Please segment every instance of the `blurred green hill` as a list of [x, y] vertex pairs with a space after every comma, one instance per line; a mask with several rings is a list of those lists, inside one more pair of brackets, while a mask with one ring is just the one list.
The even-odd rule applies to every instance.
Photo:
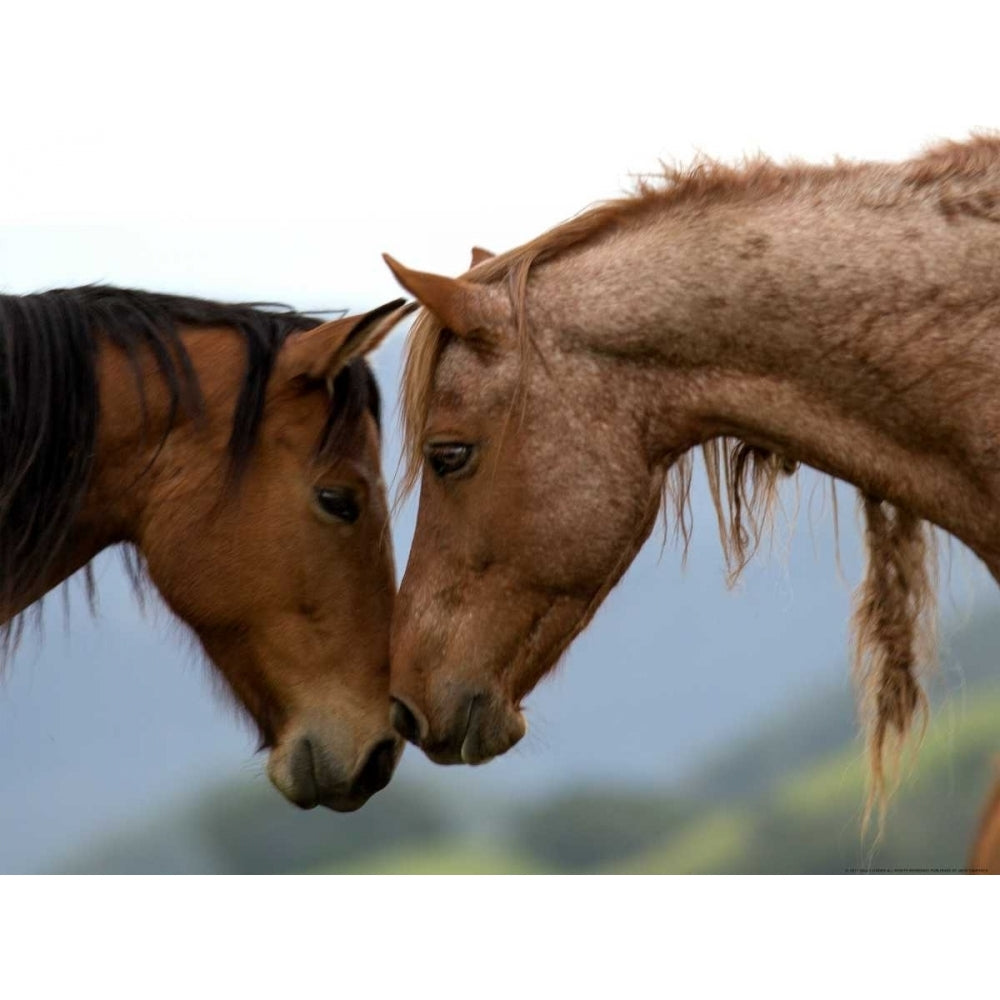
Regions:
[[865, 763], [845, 668], [843, 684], [783, 708], [762, 728], [745, 734], [681, 783], [659, 787], [599, 786], [571, 789], [542, 801], [440, 796], [412, 783], [396, 782], [357, 813], [344, 817], [321, 811], [303, 814], [287, 806], [264, 781], [231, 781], [192, 802], [182, 802], [144, 828], [125, 830], [68, 860], [60, 871], [125, 872], [533, 873], [537, 872], [728, 873], [839, 873], [852, 870], [961, 870], [966, 863], [974, 831], [1000, 755], [1000, 614], [977, 615], [946, 637], [940, 672], [930, 681], [931, 721], [922, 744], [908, 757], [881, 836], [862, 839], [861, 817], [865, 796]]
[[881, 836], [860, 837], [861, 816], [865, 793], [865, 760], [859, 746], [854, 742], [790, 772], [753, 798], [740, 798], [705, 809], [677, 835], [613, 867], [620, 872], [841, 873], [851, 870], [961, 871], [965, 867], [983, 802], [997, 773], [995, 761], [1000, 743], [1000, 685], [971, 690], [965, 707], [946, 705], [904, 770]]

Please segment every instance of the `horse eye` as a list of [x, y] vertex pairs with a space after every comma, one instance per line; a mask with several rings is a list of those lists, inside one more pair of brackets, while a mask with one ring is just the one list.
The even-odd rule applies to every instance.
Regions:
[[318, 505], [325, 514], [349, 524], [354, 523], [359, 517], [360, 509], [352, 491], [347, 489], [327, 488], [318, 488], [315, 492], [315, 497]]
[[467, 444], [451, 442], [447, 443], [433, 444], [427, 446], [425, 456], [432, 469], [437, 476], [442, 478], [459, 472], [467, 466], [473, 452], [473, 447]]

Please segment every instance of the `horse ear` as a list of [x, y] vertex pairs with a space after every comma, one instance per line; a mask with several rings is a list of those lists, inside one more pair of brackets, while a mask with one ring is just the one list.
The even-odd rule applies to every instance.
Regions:
[[482, 333], [500, 320], [495, 306], [485, 286], [476, 283], [425, 272], [410, 270], [387, 254], [383, 254], [383, 258], [400, 284], [418, 299], [420, 303], [440, 319], [445, 328], [459, 336], [466, 337]]
[[399, 321], [418, 307], [418, 303], [395, 299], [367, 313], [346, 317], [328, 322], [309, 330], [294, 334], [287, 340], [279, 355], [281, 370], [287, 379], [303, 377], [313, 380], [326, 380], [331, 378], [351, 361], [372, 351], [380, 344]]
[[475, 267], [481, 263], [495, 256], [495, 253], [479, 246], [474, 246], [471, 251], [471, 259], [470, 268]]

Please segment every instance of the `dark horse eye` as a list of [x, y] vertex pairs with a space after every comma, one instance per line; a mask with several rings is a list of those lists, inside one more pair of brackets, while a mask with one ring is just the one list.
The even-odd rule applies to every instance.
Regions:
[[347, 523], [353, 523], [359, 518], [360, 510], [352, 490], [340, 488], [318, 488], [315, 492], [316, 501], [323, 512], [337, 519]]
[[448, 442], [428, 445], [425, 451], [426, 458], [437, 477], [443, 477], [457, 473], [466, 467], [472, 455], [473, 447], [467, 444]]

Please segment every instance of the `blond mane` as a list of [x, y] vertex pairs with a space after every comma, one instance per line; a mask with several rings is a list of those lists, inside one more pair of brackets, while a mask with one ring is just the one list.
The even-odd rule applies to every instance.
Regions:
[[[594, 206], [523, 245], [485, 261], [462, 276], [469, 282], [507, 285], [524, 362], [528, 363], [526, 309], [527, 285], [533, 266], [602, 236], [650, 211], [693, 209], [738, 198], [760, 200], [836, 183], [854, 183], [867, 171], [867, 183], [858, 186], [867, 200], [889, 205], [906, 194], [932, 198], [942, 213], [1000, 214], [1000, 203], [966, 191], [1000, 160], [1000, 136], [979, 134], [966, 143], [944, 142], [903, 165], [861, 164], [837, 160], [832, 165], [780, 164], [759, 156], [734, 166], [702, 158], [688, 168], [666, 168], [659, 178], [641, 180], [633, 194]], [[876, 804], [882, 817], [904, 741], [927, 705], [918, 677], [934, 662], [936, 645], [936, 556], [934, 532], [916, 516], [875, 497], [858, 494], [865, 527], [866, 569], [853, 601], [853, 673], [859, 693], [859, 711], [867, 736], [871, 783], [865, 818]], [[729, 437], [705, 442], [702, 452], [730, 583], [735, 584], [771, 526], [781, 480], [796, 471], [787, 459]], [[402, 416], [405, 464], [400, 495], [413, 489], [422, 464], [421, 439], [438, 361], [449, 334], [426, 308], [418, 313], [409, 338], [402, 382]], [[692, 531], [691, 496], [693, 457], [689, 452], [673, 464], [664, 480], [663, 509], [673, 515], [673, 531], [686, 554]]]

